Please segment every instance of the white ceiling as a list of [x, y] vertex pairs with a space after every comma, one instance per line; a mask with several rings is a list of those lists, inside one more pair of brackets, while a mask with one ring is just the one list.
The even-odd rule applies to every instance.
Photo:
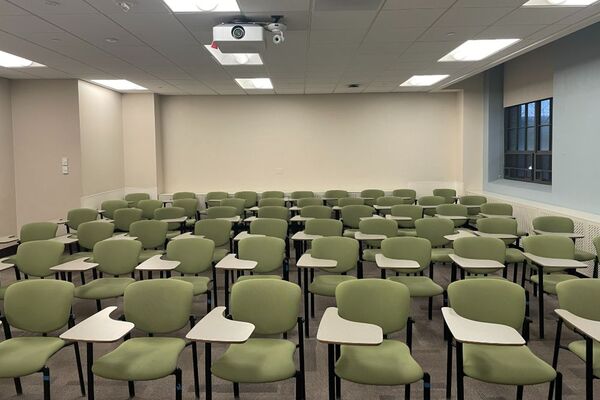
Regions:
[[[263, 66], [220, 66], [202, 46], [212, 41], [212, 26], [239, 17], [238, 13], [173, 14], [161, 0], [128, 0], [134, 6], [126, 13], [112, 0], [0, 0], [0, 49], [44, 64], [49, 68], [10, 69], [0, 68], [0, 76], [13, 79], [50, 78], [109, 79], [127, 79], [161, 94], [245, 94], [233, 78], [271, 77], [275, 89], [259, 92], [289, 94], [410, 91], [440, 89], [506, 60], [600, 20], [600, 2], [584, 8], [519, 8], [527, 0], [237, 0], [243, 15], [252, 20], [268, 20], [270, 15], [281, 14], [288, 27], [284, 44], [275, 46], [267, 35]], [[519, 43], [482, 62], [438, 63], [438, 59], [467, 39], [522, 38]], [[399, 84], [415, 74], [450, 74], [450, 78], [431, 88], [398, 88]], [[360, 83], [360, 88], [347, 88], [350, 83]], [[108, 43], [105, 38], [117, 38], [118, 43]]]

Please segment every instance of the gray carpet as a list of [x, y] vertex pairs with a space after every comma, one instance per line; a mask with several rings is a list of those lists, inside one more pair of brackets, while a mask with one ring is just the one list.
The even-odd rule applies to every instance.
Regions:
[[[445, 398], [446, 347], [442, 334], [442, 319], [440, 309], [442, 301], [441, 296], [434, 301], [434, 316], [432, 321], [427, 321], [427, 299], [412, 302], [412, 316], [416, 321], [413, 334], [413, 355], [423, 368], [431, 374], [433, 399]], [[325, 307], [334, 306], [333, 298], [317, 297], [316, 318], [311, 321], [311, 337], [305, 341], [307, 399], [327, 399], [327, 345], [316, 342], [314, 338], [320, 317]], [[73, 348], [69, 347], [60, 351], [49, 363], [51, 378], [52, 398], [57, 399], [81, 399], [79, 391]], [[584, 363], [573, 355], [562, 349], [558, 368], [563, 374], [564, 399], [583, 399], [585, 394]], [[531, 296], [531, 318], [535, 321], [532, 325], [530, 346], [534, 353], [551, 363], [556, 324], [551, 312], [556, 306], [556, 297], [546, 297], [546, 340], [537, 340], [537, 300]], [[294, 381], [290, 380], [274, 384], [240, 384], [241, 399], [254, 399], [269, 400], [294, 398]], [[342, 398], [359, 400], [372, 399], [389, 400], [404, 397], [404, 387], [372, 387], [342, 382]], [[465, 395], [467, 399], [515, 399], [516, 388], [482, 383], [466, 378], [465, 383]], [[24, 394], [20, 397], [16, 396], [11, 379], [0, 379], [0, 399], [42, 399], [42, 384], [41, 373], [22, 379]], [[137, 399], [174, 399], [174, 376], [158, 381], [136, 383]], [[128, 399], [127, 383], [96, 378], [96, 399]], [[183, 369], [184, 399], [194, 399], [191, 349], [187, 348], [180, 359], [179, 366]], [[232, 384], [213, 377], [213, 399], [233, 399]], [[74, 311], [78, 321], [95, 313], [94, 301], [75, 300]], [[525, 399], [547, 399], [548, 384], [525, 388]], [[445, 287], [449, 280], [449, 266], [436, 266], [435, 280]], [[204, 346], [199, 346], [201, 398], [204, 398]], [[194, 312], [201, 317], [206, 311], [205, 296], [200, 296], [194, 302]], [[365, 263], [365, 277], [379, 277], [379, 271], [373, 264]], [[95, 345], [95, 356], [103, 355], [118, 344]], [[422, 398], [421, 383], [412, 386], [412, 399]], [[579, 338], [575, 335], [563, 329], [563, 343]], [[213, 345], [213, 361], [226, 348], [221, 345]], [[2, 273], [3, 285], [14, 279], [11, 270]], [[223, 301], [222, 276], [219, 276], [219, 302]], [[121, 301], [105, 301], [103, 306], [121, 305]], [[291, 280], [296, 283], [296, 269], [292, 266]], [[85, 347], [81, 346], [82, 356], [85, 364]], [[393, 336], [404, 340], [404, 332]], [[183, 337], [187, 331], [183, 330], [176, 335]], [[295, 332], [290, 337], [292, 341], [297, 339]], [[21, 333], [14, 332], [15, 337]]]

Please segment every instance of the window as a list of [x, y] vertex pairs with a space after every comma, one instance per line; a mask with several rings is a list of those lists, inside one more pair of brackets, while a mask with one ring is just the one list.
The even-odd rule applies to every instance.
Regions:
[[508, 179], [547, 184], [552, 184], [552, 98], [526, 103], [505, 108], [505, 129], [504, 178]]

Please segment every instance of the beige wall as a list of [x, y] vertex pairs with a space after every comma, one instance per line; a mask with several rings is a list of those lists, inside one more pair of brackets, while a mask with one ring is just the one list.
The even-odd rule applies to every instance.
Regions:
[[[79, 206], [82, 192], [81, 175], [81, 151], [79, 134], [78, 89], [76, 80], [14, 80], [12, 84], [12, 108], [17, 222], [19, 226], [28, 222], [45, 220], [65, 216], [68, 210]], [[61, 157], [68, 157], [70, 172], [67, 176], [61, 173]]]
[[166, 191], [191, 190], [202, 192], [217, 190], [296, 190], [305, 188], [317, 191], [333, 188], [343, 188], [353, 191], [371, 187], [387, 190], [409, 185], [420, 191], [431, 191], [430, 186], [454, 185], [459, 173], [459, 122], [456, 105], [456, 93], [412, 93], [404, 94], [318, 95], [292, 96], [175, 96], [161, 97], [161, 109], [164, 168]]
[[504, 107], [546, 98], [553, 97], [553, 79], [554, 75], [552, 46], [545, 46], [510, 61], [504, 64]]
[[0, 78], [0, 188], [3, 188], [0, 192], [0, 236], [16, 233], [16, 214], [15, 193], [14, 170], [12, 129], [11, 98], [10, 81]]

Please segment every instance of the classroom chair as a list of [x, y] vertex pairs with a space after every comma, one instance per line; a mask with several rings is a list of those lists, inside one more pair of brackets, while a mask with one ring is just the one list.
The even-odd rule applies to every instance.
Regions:
[[421, 206], [409, 204], [401, 205], [392, 206], [390, 213], [391, 217], [407, 217], [411, 220], [397, 220], [398, 230], [398, 236], [416, 236], [415, 221], [423, 217], [423, 210]]
[[399, 197], [406, 197], [411, 198], [404, 203], [408, 204], [412, 204], [415, 203], [417, 195], [416, 191], [412, 189], [397, 189], [392, 191], [392, 196]]
[[455, 189], [439, 188], [437, 189], [433, 189], [433, 196], [437, 196], [444, 197], [446, 205], [447, 204], [452, 204], [456, 202], [457, 198], [457, 194]]
[[115, 210], [113, 223], [117, 232], [129, 232], [129, 228], [132, 223], [141, 220], [143, 212], [141, 209], [135, 208], [124, 208]]
[[441, 196], [423, 196], [417, 199], [417, 204], [423, 207], [423, 216], [435, 216], [437, 206], [443, 204], [447, 204], [445, 198]]
[[68, 211], [67, 216], [67, 225], [66, 223], [67, 233], [69, 233], [72, 231], [77, 231], [80, 224], [87, 222], [95, 221], [98, 217], [98, 211], [94, 209], [88, 208], [76, 208]]
[[385, 196], [385, 192], [383, 190], [377, 189], [365, 189], [360, 192], [360, 197], [364, 199], [366, 205], [372, 206], [376, 204], [376, 200], [377, 198]]
[[157, 220], [143, 220], [131, 223], [129, 235], [137, 238], [136, 240], [140, 241], [142, 245], [142, 250], [139, 256], [139, 263], [143, 262], [156, 255], [162, 255], [164, 252], [164, 247], [167, 239], [168, 223]]
[[361, 218], [366, 218], [374, 216], [375, 211], [373, 207], [366, 205], [348, 205], [342, 207], [341, 212], [341, 219], [344, 225], [344, 231], [343, 235], [346, 237], [354, 238], [354, 234], [358, 231]]
[[104, 210], [103, 216], [108, 219], [114, 219], [114, 213], [117, 209], [128, 208], [130, 204], [124, 200], [106, 200], [101, 203], [101, 209]]
[[338, 201], [340, 198], [344, 198], [349, 197], [349, 195], [348, 191], [344, 190], [328, 190], [324, 193], [324, 197], [328, 199], [327, 201], [326, 199], [326, 205], [330, 207], [336, 206], [338, 205]]
[[132, 207], [138, 207], [138, 204], [140, 200], [149, 200], [151, 196], [147, 193], [129, 193], [124, 196], [124, 200], [128, 202], [131, 208]]

